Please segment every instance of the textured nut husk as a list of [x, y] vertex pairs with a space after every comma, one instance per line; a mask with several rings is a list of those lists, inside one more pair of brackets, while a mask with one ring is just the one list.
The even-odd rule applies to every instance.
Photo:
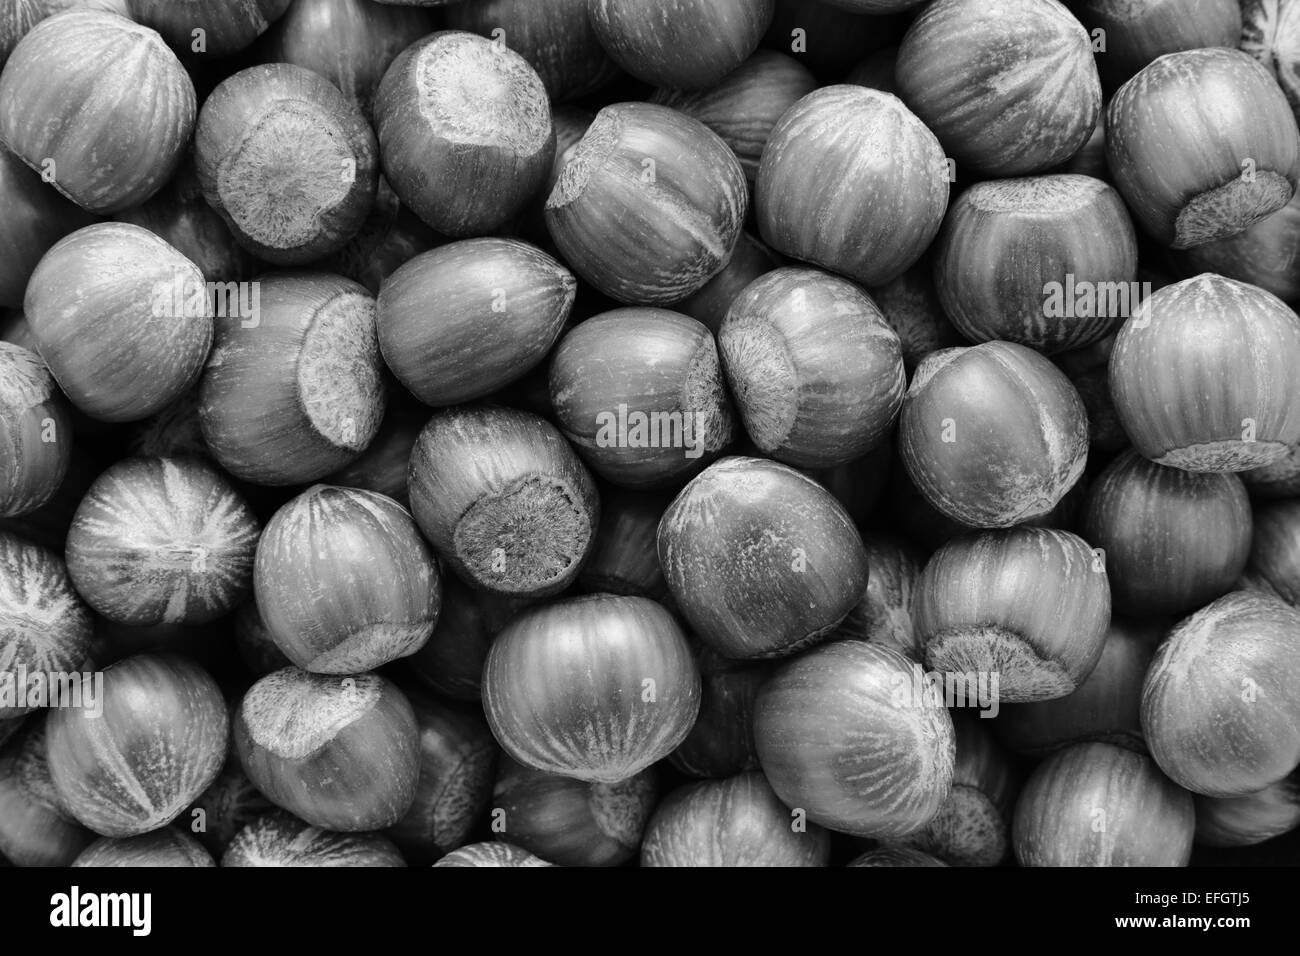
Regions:
[[195, 125], [196, 98], [193, 84], [179, 61], [155, 32], [114, 13], [75, 9], [41, 21], [24, 38], [10, 56], [0, 77], [0, 141], [36, 170], [51, 173], [54, 187], [85, 209], [98, 214], [114, 213], [146, 200], [169, 180], [179, 166]]
[[908, 838], [924, 850], [951, 861], [951, 865], [973, 867], [995, 867], [1005, 858], [1010, 844], [1008, 824], [987, 796], [974, 787], [955, 784], [935, 816], [919, 833]]
[[739, 238], [748, 206], [748, 190], [741, 162], [722, 139], [702, 123], [666, 107], [644, 103], [619, 103], [602, 109], [564, 167], [546, 203], [544, 214], [550, 236], [570, 266], [600, 291], [618, 301], [636, 305], [664, 305], [694, 294], [725, 267]]
[[791, 826], [791, 815], [760, 772], [748, 772], [724, 779], [682, 786], [664, 799], [650, 820], [641, 849], [640, 865], [651, 867], [826, 867], [830, 854], [830, 834], [822, 827], [812, 823], [800, 832]]
[[1056, 0], [938, 0], [925, 8], [911, 25], [900, 46], [895, 74], [902, 99], [937, 136], [956, 160], [959, 179], [964, 166], [987, 176], [1006, 177], [1043, 171], [1069, 158], [1086, 142], [1094, 128], [1101, 105], [1101, 88], [1089, 35], [1071, 12]]
[[1177, 250], [1235, 235], [1287, 205], [1292, 198], [1300, 175], [1300, 137], [1293, 112], [1269, 71], [1240, 50], [1204, 49], [1167, 54], [1143, 69], [1120, 89], [1108, 104], [1106, 118], [1108, 163], [1113, 179], [1137, 220], [1153, 237]]
[[1300, 409], [1292, 385], [1295, 367], [1300, 366], [1300, 317], [1269, 292], [1221, 276], [1206, 274], [1158, 289], [1120, 330], [1110, 360], [1110, 388], [1119, 419], [1138, 452], [1159, 464], [1200, 472], [1238, 472], [1266, 465], [1287, 455], [1289, 447], [1300, 443]]
[[637, 0], [587, 0], [587, 11], [591, 26], [602, 45], [618, 65], [638, 79], [653, 85], [681, 89], [702, 89], [713, 85], [735, 69], [755, 50], [772, 20], [775, 0], [667, 0], [653, 8]]
[[776, 251], [873, 286], [890, 282], [918, 260], [939, 231], [949, 196], [948, 167], [939, 141], [899, 99], [887, 93], [849, 85], [822, 87], [798, 101], [778, 121], [763, 152], [755, 186], [755, 201], [761, 238]]
[[903, 402], [899, 422], [899, 451], [908, 474], [928, 503], [953, 520], [974, 527], [1003, 528], [1050, 513], [1078, 481], [1086, 465], [1088, 446], [1087, 413], [1077, 392], [1065, 375], [1038, 352], [1014, 343], [992, 342], [968, 348], [953, 348], [931, 353], [917, 368]]
[[111, 621], [139, 626], [207, 623], [235, 609], [249, 594], [260, 526], [246, 502], [219, 470], [198, 459], [130, 458], [111, 466], [92, 485], [75, 513], [67, 542], [68, 571], [78, 591], [94, 609]]
[[553, 108], [552, 115], [557, 140], [555, 157], [544, 189], [540, 195], [543, 206], [545, 200], [550, 194], [581, 140], [595, 119], [595, 113], [572, 106], [559, 106]]
[[760, 690], [756, 704], [754, 730], [760, 763], [777, 796], [789, 807], [806, 811], [809, 821], [852, 835], [888, 840], [916, 832], [933, 818], [952, 788], [955, 747], [952, 720], [942, 704], [912, 692], [924, 682], [920, 666], [892, 648], [860, 641], [840, 641], [808, 652], [780, 665]]
[[1256, 592], [1236, 591], [1220, 598], [1178, 624], [1157, 650], [1144, 682], [1142, 698], [1142, 725], [1150, 752], [1165, 773], [1181, 786], [1205, 796], [1237, 796], [1257, 791], [1287, 776], [1300, 762], [1300, 700], [1293, 691], [1300, 676], [1300, 612], [1276, 598]]
[[157, 413], [185, 393], [197, 379], [213, 341], [212, 302], [206, 295], [196, 301], [193, 290], [204, 290], [205, 278], [196, 265], [160, 237], [136, 225], [104, 222], [86, 227], [62, 239], [43, 256], [27, 287], [23, 308], [41, 356], [72, 403], [92, 418], [110, 422], [136, 421]]
[[929, 669], [966, 676], [968, 684], [978, 675], [997, 676], [999, 700], [1011, 703], [1058, 698], [1072, 693], [1094, 668], [1102, 650], [1110, 614], [1110, 595], [1106, 570], [1087, 542], [1072, 533], [1032, 527], [1023, 527], [960, 537], [943, 546], [928, 562], [916, 584], [913, 613]]
[[54, 708], [47, 721], [47, 750], [51, 776], [62, 806], [79, 821], [102, 836], [129, 837], [153, 831], [175, 820], [216, 778], [226, 757], [230, 719], [218, 686], [205, 671], [185, 658], [161, 654], [143, 654], [120, 661], [103, 670], [102, 715], [92, 716], [88, 709]]
[[[962, 193], [951, 209], [937, 243], [934, 272], [939, 301], [955, 327], [972, 343], [997, 340], [1016, 342], [1049, 354], [1090, 345], [1110, 332], [1139, 307], [1132, 292], [1137, 273], [1138, 251], [1133, 227], [1120, 195], [1107, 184], [1087, 176], [1051, 175], [979, 183]], [[1066, 300], [1071, 281], [1078, 290], [1075, 300]], [[1052, 285], [1061, 290], [1059, 300], [1047, 293]]]
[[377, 326], [380, 347], [390, 371], [424, 404], [436, 406], [457, 404], [481, 398], [519, 379], [544, 360], [569, 317], [576, 295], [576, 279], [558, 261], [535, 247], [514, 239], [484, 238], [450, 243], [411, 259], [383, 282], [377, 302]]
[[1190, 860], [1195, 822], [1192, 796], [1169, 780], [1151, 760], [1143, 754], [1104, 743], [1083, 743], [1061, 751], [1041, 763], [1028, 780], [1016, 806], [1013, 828], [1013, 843], [1017, 860], [1023, 866], [1186, 866]]
[[665, 577], [680, 612], [703, 641], [726, 658], [747, 659], [787, 656], [826, 638], [859, 600], [867, 584], [868, 564], [858, 531], [841, 505], [822, 486], [786, 465], [761, 459], [728, 456], [708, 468], [683, 489], [661, 518], [657, 546]]
[[594, 595], [564, 600], [522, 612], [495, 638], [483, 671], [483, 702], [489, 725], [506, 753], [527, 766], [594, 783], [614, 783], [635, 775], [672, 752], [689, 733], [700, 707], [700, 676], [685, 637], [673, 617], [656, 602], [637, 597]]

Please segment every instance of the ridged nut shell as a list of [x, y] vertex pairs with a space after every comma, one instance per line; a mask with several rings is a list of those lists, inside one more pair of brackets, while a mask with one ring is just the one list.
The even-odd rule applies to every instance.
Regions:
[[665, 512], [658, 533], [659, 558], [671, 592], [682, 615], [704, 642], [726, 658], [745, 659], [788, 656], [827, 637], [857, 603], [867, 584], [868, 566], [860, 535], [842, 506], [818, 483], [787, 466], [763, 459], [728, 457], [712, 465], [686, 486]]
[[221, 859], [221, 867], [405, 867], [405, 861], [391, 841], [379, 833], [338, 833], [310, 825], [283, 811], [273, 811], [252, 822], [239, 833]]
[[1197, 474], [1157, 465], [1129, 449], [1113, 460], [1090, 486], [1082, 533], [1093, 546], [1103, 549], [1116, 610], [1133, 615], [1180, 614], [1189, 612], [1230, 591], [1245, 567], [1251, 544], [1251, 508], [1245, 488], [1234, 474]]
[[1085, 541], [1072, 533], [1033, 527], [962, 536], [943, 546], [928, 562], [917, 582], [913, 608], [918, 636], [925, 644], [926, 665], [945, 674], [965, 675], [968, 685], [979, 674], [998, 679], [997, 693], [1001, 701], [1015, 703], [1063, 697], [1072, 693], [1093, 669], [1100, 657], [1110, 616], [1110, 593], [1103, 563]]
[[700, 677], [688, 644], [673, 617], [657, 603], [638, 597], [596, 595], [560, 601], [522, 613], [496, 637], [484, 668], [483, 700], [489, 726], [508, 755], [528, 766], [594, 783], [613, 783], [631, 777], [671, 753], [690, 731], [699, 709]]
[[825, 469], [857, 459], [885, 441], [896, 420], [906, 385], [901, 343], [872, 298], [849, 281], [811, 269], [782, 267], [755, 280], [735, 298], [717, 336], [723, 367], [749, 436], [763, 454], [796, 466]]
[[412, 707], [401, 691], [384, 677], [372, 673], [346, 677], [315, 675], [296, 668], [286, 668], [263, 677], [247, 691], [234, 718], [234, 749], [249, 779], [273, 802], [316, 827], [350, 833], [378, 830], [396, 823], [412, 806], [420, 767], [418, 730]]
[[392, 62], [375, 96], [374, 117], [385, 177], [405, 204], [433, 229], [455, 238], [497, 232], [524, 208], [546, 181], [555, 154], [555, 136], [546, 89], [534, 69], [514, 50], [474, 34], [442, 30], [414, 43]]
[[1292, 199], [1300, 173], [1300, 137], [1291, 107], [1269, 71], [1240, 50], [1204, 49], [1167, 54], [1142, 70], [1119, 90], [1107, 106], [1106, 125], [1108, 167], [1136, 220], [1159, 241], [1180, 250], [1234, 235], [1284, 207]]
[[253, 562], [260, 526], [248, 505], [221, 471], [197, 459], [130, 458], [111, 466], [95, 481], [77, 509], [67, 540], [68, 573], [87, 602], [108, 619], [129, 625], [203, 624], [234, 610], [248, 596], [252, 583]]
[[900, 414], [899, 451], [909, 476], [930, 504], [951, 519], [973, 527], [1004, 528], [1051, 513], [1084, 473], [1088, 449], [1088, 424], [1084, 404], [1068, 378], [1039, 353], [1015, 343], [991, 342], [968, 348], [952, 348], [932, 353], [916, 368]]
[[1022, 866], [1104, 866], [1183, 867], [1190, 860], [1195, 822], [1192, 796], [1169, 780], [1146, 755], [1103, 743], [1085, 743], [1060, 751], [1039, 765], [1027, 783], [1016, 806], [1013, 835], [1016, 858]]
[[618, 103], [601, 110], [565, 166], [545, 205], [545, 220], [551, 238], [572, 268], [601, 292], [621, 302], [636, 305], [664, 305], [697, 292], [727, 264], [739, 237], [748, 207], [747, 183], [740, 162], [724, 141], [702, 123], [666, 107], [644, 103]]
[[1119, 332], [1110, 361], [1110, 388], [1118, 417], [1137, 451], [1156, 463], [1198, 472], [1240, 472], [1284, 458], [1290, 447], [1300, 442], [1300, 395], [1294, 387], [1295, 368], [1300, 367], [1300, 318], [1278, 298], [1260, 289], [1211, 273], [1158, 289]]
[[228, 750], [229, 716], [217, 684], [206, 672], [186, 658], [146, 653], [119, 661], [102, 671], [103, 693], [96, 703], [102, 714], [87, 708], [53, 709], [47, 723], [47, 749], [52, 779], [62, 804], [82, 823], [104, 837], [131, 837], [153, 831], [178, 818], [217, 777]]
[[0, 141], [32, 167], [50, 174], [55, 188], [87, 210], [101, 215], [121, 211], [147, 199], [168, 181], [182, 162], [197, 116], [195, 86], [177, 58], [156, 32], [112, 13], [76, 9], [41, 21], [17, 46], [0, 75]]
[[693, 476], [733, 440], [734, 419], [714, 338], [705, 325], [678, 313], [656, 307], [608, 311], [578, 324], [561, 339], [552, 356], [549, 373], [550, 400], [563, 433], [597, 474], [625, 488], [669, 487]]
[[846, 276], [864, 285], [889, 283], [917, 261], [937, 234], [949, 199], [948, 164], [935, 135], [897, 97], [857, 86], [838, 85], [822, 88], [798, 101], [778, 120], [765, 147], [756, 180], [755, 204], [762, 239], [778, 252]]
[[1300, 613], [1279, 599], [1254, 592], [1236, 591], [1219, 599], [1178, 624], [1159, 647], [1145, 679], [1142, 698], [1142, 724], [1150, 752], [1163, 771], [1183, 787], [1207, 796], [1237, 796], [1257, 791], [1284, 778], [1300, 763]]
[[805, 811], [810, 821], [851, 835], [887, 840], [913, 833], [933, 819], [951, 789], [955, 755], [953, 723], [942, 703], [912, 693], [925, 682], [920, 666], [892, 648], [860, 641], [842, 641], [809, 651], [780, 666], [759, 692], [755, 714], [755, 737], [761, 766], [778, 797], [790, 808]]
[[826, 867], [830, 854], [830, 834], [817, 824], [804, 824], [802, 829], [795, 827], [796, 815], [783, 805], [761, 773], [749, 772], [725, 779], [687, 785], [670, 794], [660, 805], [649, 823], [641, 850], [641, 866], [650, 867]]
[[1105, 336], [1139, 307], [1136, 280], [1138, 253], [1134, 229], [1119, 193], [1100, 180], [1078, 175], [1052, 175], [978, 183], [962, 193], [949, 212], [936, 248], [935, 283], [943, 310], [962, 334], [973, 342], [1001, 340], [1019, 343], [1049, 354], [1084, 347]]
[[137, 421], [155, 414], [179, 398], [196, 382], [213, 341], [213, 308], [203, 276], [197, 266], [161, 238], [138, 226], [122, 223], [102, 223], [83, 228], [61, 240], [41, 259], [27, 287], [23, 308], [42, 358], [73, 404], [94, 419], [111, 422]]
[[71, 410], [45, 364], [35, 352], [7, 342], [0, 342], [0, 450], [0, 517], [13, 517], [37, 510], [53, 496], [66, 475], [72, 452], [72, 429]]
[[399, 268], [383, 282], [378, 299], [377, 326], [380, 349], [390, 370], [422, 403], [435, 406], [457, 404], [486, 396], [518, 379], [543, 361], [568, 318], [576, 295], [576, 279], [559, 262], [535, 247], [514, 239], [488, 238], [455, 242], [419, 255]]
[[896, 70], [900, 96], [956, 158], [959, 179], [964, 166], [986, 176], [1005, 177], [1041, 172], [1068, 159], [1086, 142], [1094, 128], [1101, 105], [1101, 87], [1093, 56], [1092, 39], [1071, 12], [1056, 0], [938, 0], [926, 7], [912, 24], [900, 45]]
[[260, 616], [276, 644], [295, 665], [316, 673], [344, 675], [369, 671], [415, 652], [432, 635], [441, 605], [441, 581], [435, 560], [409, 513], [390, 498], [367, 491], [317, 485], [282, 506], [269, 521], [257, 547], [254, 575], [255, 594]]

